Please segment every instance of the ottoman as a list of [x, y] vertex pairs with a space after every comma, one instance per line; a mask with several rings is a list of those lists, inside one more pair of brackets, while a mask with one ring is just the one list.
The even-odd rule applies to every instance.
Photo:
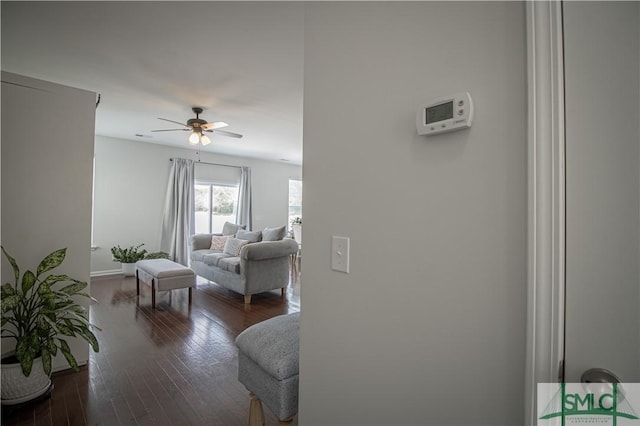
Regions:
[[239, 358], [238, 379], [250, 392], [251, 400], [249, 414], [249, 426], [264, 424], [264, 419], [261, 401], [273, 412], [282, 424], [289, 424], [297, 413], [298, 403], [299, 359], [299, 313], [293, 313], [272, 318], [249, 327], [238, 336], [236, 341], [239, 351]]
[[150, 285], [152, 293], [152, 308], [155, 308], [156, 291], [167, 291], [175, 289], [189, 288], [189, 306], [192, 301], [192, 288], [196, 286], [196, 277], [194, 271], [189, 268], [182, 265], [166, 259], [149, 259], [136, 262], [136, 287], [138, 297], [140, 293], [140, 280]]

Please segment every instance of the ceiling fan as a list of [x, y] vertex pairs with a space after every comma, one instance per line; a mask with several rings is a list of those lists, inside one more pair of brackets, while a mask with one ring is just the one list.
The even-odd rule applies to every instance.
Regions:
[[229, 125], [223, 121], [210, 123], [205, 120], [199, 118], [199, 114], [203, 113], [203, 109], [199, 107], [193, 107], [192, 110], [196, 115], [196, 117], [190, 119], [184, 124], [177, 121], [161, 118], [158, 119], [181, 125], [184, 128], [174, 129], [152, 130], [152, 132], [179, 131], [190, 131], [189, 143], [193, 145], [200, 143], [205, 146], [211, 143], [211, 141], [203, 132], [214, 132], [226, 136], [236, 138], [242, 138], [243, 135], [236, 133], [220, 130], [219, 129]]

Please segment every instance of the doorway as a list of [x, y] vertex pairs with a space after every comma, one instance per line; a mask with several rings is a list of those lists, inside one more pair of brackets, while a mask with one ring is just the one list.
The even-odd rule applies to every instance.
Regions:
[[606, 368], [626, 382], [640, 382], [640, 159], [639, 110], [640, 18], [638, 2], [563, 2], [565, 91], [566, 203], [565, 382], [579, 382], [582, 374], [590, 368]]

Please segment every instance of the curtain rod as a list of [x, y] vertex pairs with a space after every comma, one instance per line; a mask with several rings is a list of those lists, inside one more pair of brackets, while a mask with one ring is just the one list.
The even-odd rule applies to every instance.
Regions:
[[[219, 163], [203, 162], [199, 160], [195, 160], [197, 161], [193, 161], [197, 164], [204, 164], [217, 166], [228, 167], [243, 169], [242, 168], [241, 166], [237, 166], [224, 164]], [[168, 160], [172, 162], [174, 159], [175, 158], [171, 158]]]

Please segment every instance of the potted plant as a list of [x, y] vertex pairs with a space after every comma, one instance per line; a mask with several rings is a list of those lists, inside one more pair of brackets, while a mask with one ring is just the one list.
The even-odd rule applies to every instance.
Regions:
[[11, 356], [2, 359], [2, 404], [14, 404], [30, 400], [43, 394], [50, 388], [51, 382], [52, 358], [60, 351], [71, 368], [78, 369], [78, 364], [65, 338], [70, 337], [79, 337], [87, 341], [95, 352], [99, 352], [99, 345], [92, 329], [100, 330], [90, 323], [85, 308], [75, 301], [75, 297], [85, 297], [95, 301], [91, 296], [83, 292], [88, 283], [64, 275], [44, 274], [59, 266], [64, 260], [66, 255], [66, 248], [56, 250], [45, 257], [38, 265], [35, 273], [27, 269], [20, 279], [20, 269], [15, 260], [1, 247], [2, 251], [12, 268], [15, 279], [14, 284], [6, 283], [1, 288], [1, 339], [14, 339], [16, 343], [15, 350]]
[[111, 252], [113, 257], [113, 261], [121, 262], [124, 276], [133, 276], [135, 272], [135, 263], [140, 260], [149, 259], [168, 258], [168, 254], [163, 252], [148, 253], [146, 249], [140, 249], [145, 244], [143, 243], [136, 246], [131, 246], [127, 248], [123, 248], [118, 245], [111, 248]]

